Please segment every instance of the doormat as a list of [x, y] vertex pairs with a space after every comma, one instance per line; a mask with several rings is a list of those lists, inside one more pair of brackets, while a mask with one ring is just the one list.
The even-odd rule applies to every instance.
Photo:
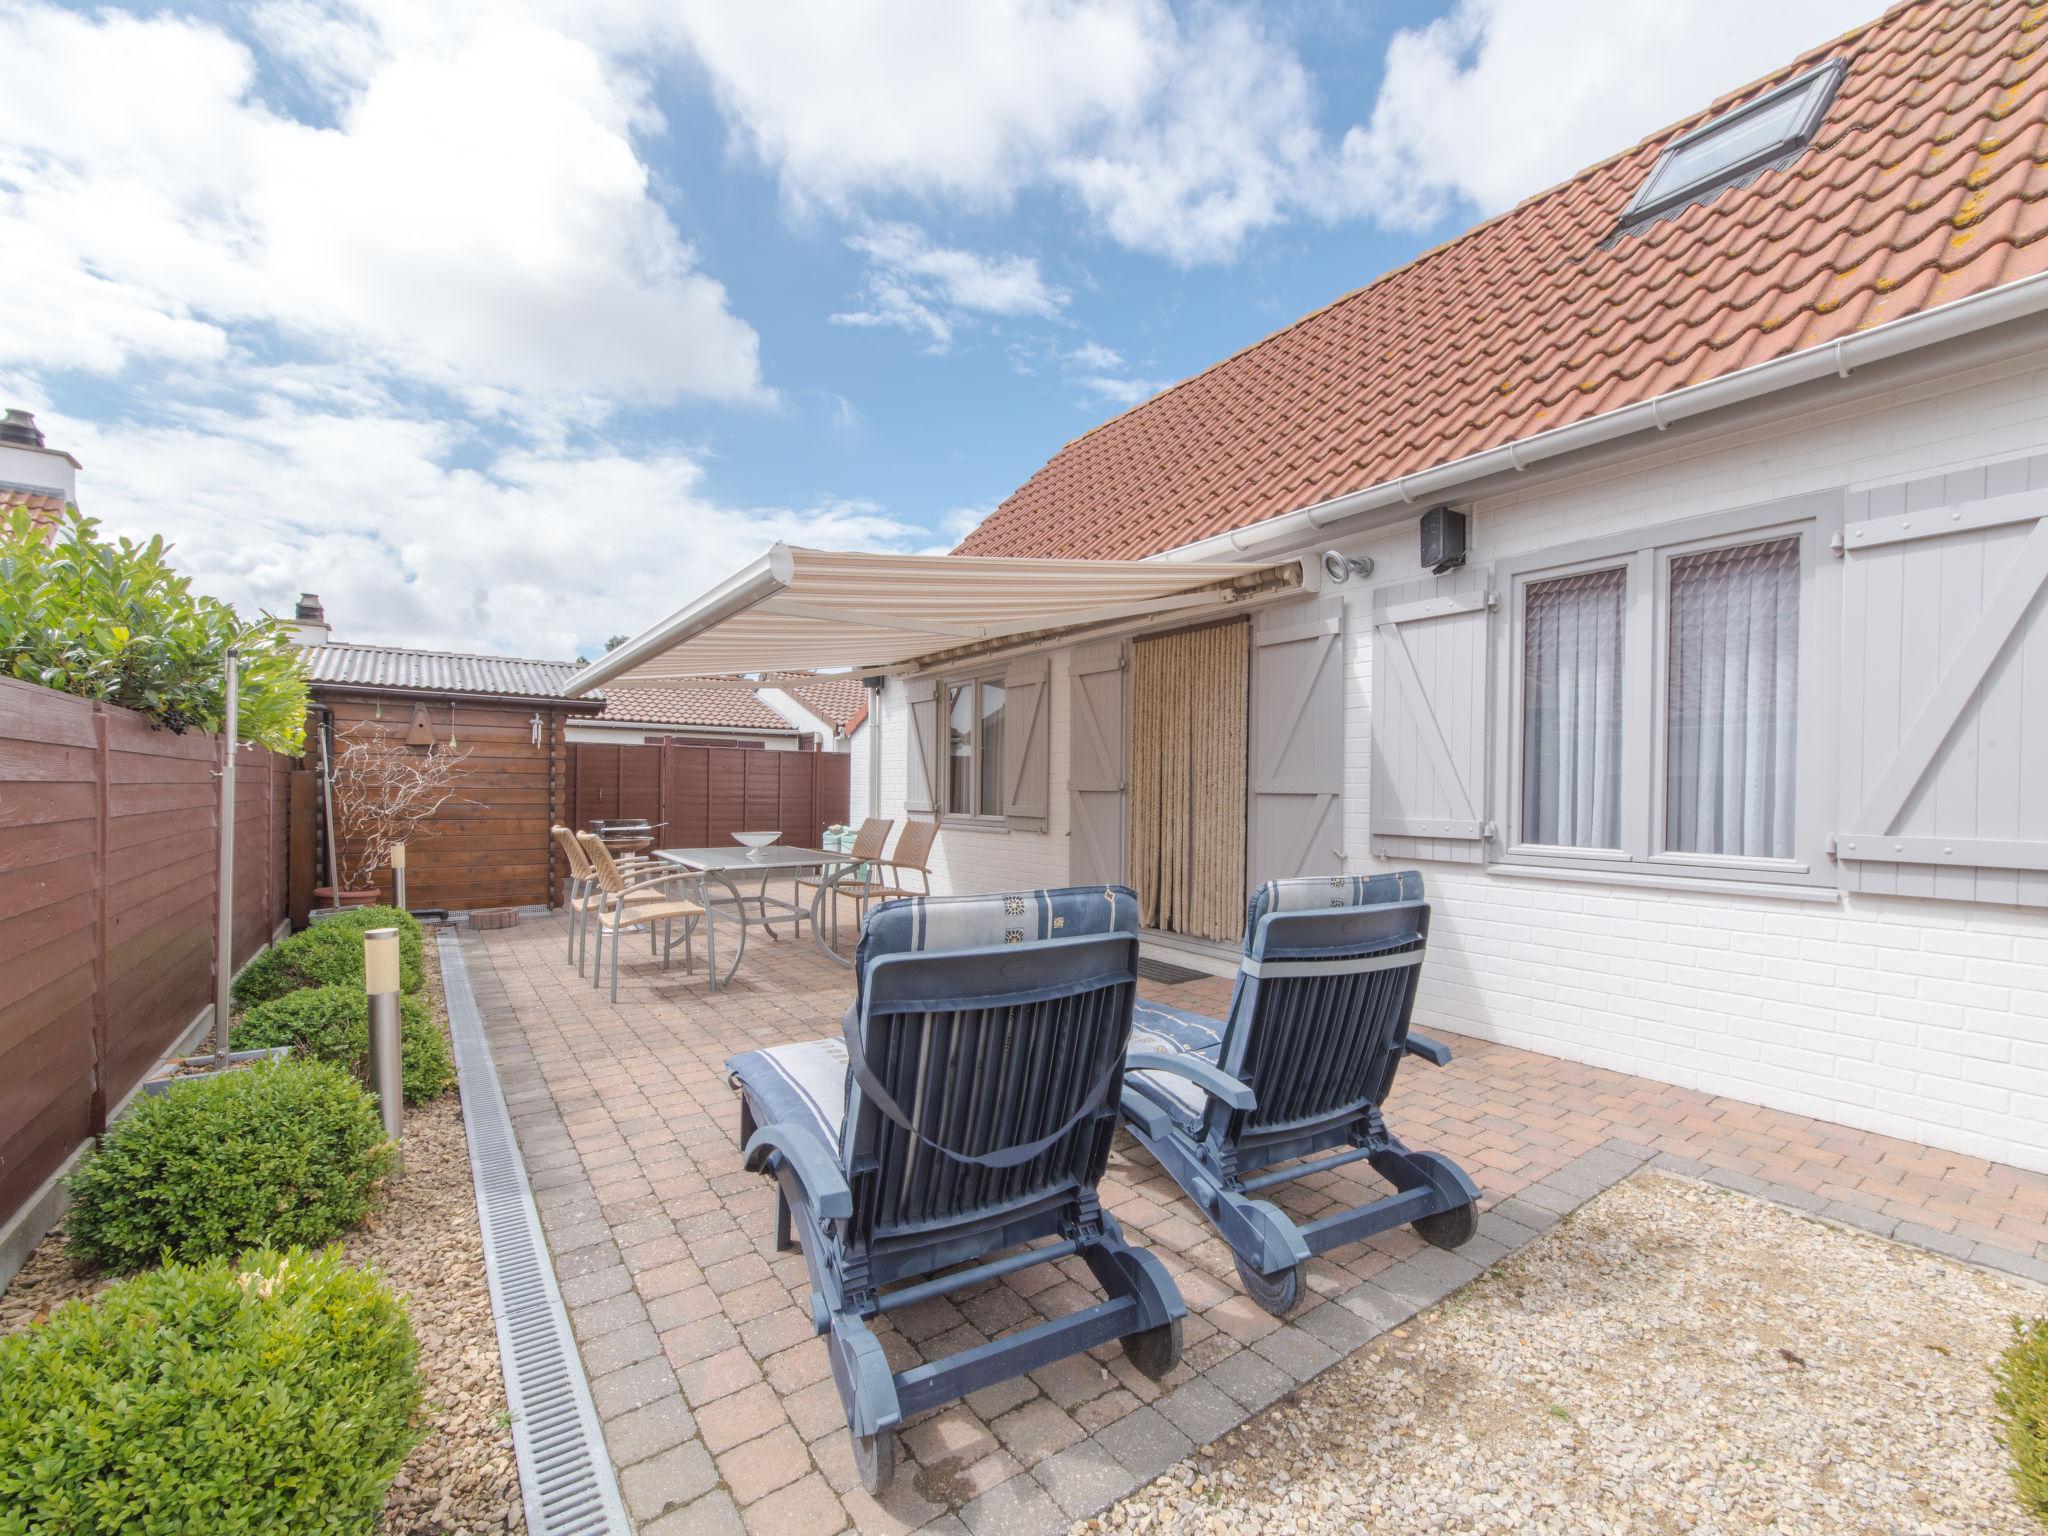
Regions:
[[1207, 973], [1146, 956], [1140, 956], [1137, 968], [1139, 977], [1167, 984], [1179, 984], [1207, 979]]

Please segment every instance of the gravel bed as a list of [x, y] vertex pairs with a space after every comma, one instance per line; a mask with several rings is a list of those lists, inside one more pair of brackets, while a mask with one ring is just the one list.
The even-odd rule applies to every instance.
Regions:
[[[379, 1530], [387, 1536], [474, 1536], [526, 1529], [487, 1284], [459, 1095], [452, 1091], [439, 1101], [406, 1112], [403, 1178], [389, 1191], [368, 1223], [341, 1241], [349, 1262], [375, 1267], [407, 1301], [426, 1383], [421, 1423], [428, 1432], [395, 1479]], [[68, 1256], [61, 1225], [41, 1242], [0, 1298], [0, 1334], [26, 1326], [73, 1297], [95, 1293], [111, 1280]], [[425, 950], [428, 993], [445, 1024], [437, 950], [430, 937]]]
[[2040, 1536], [2013, 1498], [1993, 1417], [1989, 1365], [2009, 1340], [2009, 1317], [2048, 1311], [2048, 1293], [1902, 1245], [1850, 1232], [1717, 1187], [1650, 1172], [1618, 1185], [1435, 1309], [1379, 1340], [1075, 1531], [1373, 1533], [1780, 1533], [1989, 1533]]

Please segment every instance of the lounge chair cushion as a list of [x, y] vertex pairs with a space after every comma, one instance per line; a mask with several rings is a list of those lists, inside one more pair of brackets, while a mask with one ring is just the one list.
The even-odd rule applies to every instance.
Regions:
[[1411, 870], [1368, 876], [1303, 877], [1265, 882], [1255, 890], [1248, 904], [1243, 940], [1244, 953], [1252, 954], [1260, 920], [1270, 912], [1387, 904], [1402, 901], [1419, 901], [1424, 897], [1420, 872]]
[[791, 1123], [810, 1126], [828, 1150], [838, 1153], [847, 1097], [847, 1050], [841, 1039], [823, 1039], [764, 1048], [733, 1057], [726, 1063], [754, 1103], [758, 1124]]
[[1136, 895], [1123, 886], [1093, 886], [1038, 890], [1020, 893], [961, 897], [929, 897], [922, 894], [885, 903], [869, 914], [861, 943], [857, 974], [864, 974], [866, 959], [879, 954], [965, 949], [1137, 930]]
[[[1130, 1050], [1172, 1054], [1186, 1053], [1198, 1056], [1219, 1065], [1224, 1026], [1223, 1022], [1189, 1011], [1142, 999], [1135, 1004]], [[1158, 1072], [1139, 1072], [1131, 1075], [1144, 1083], [1182, 1129], [1192, 1134], [1198, 1132], [1208, 1101], [1207, 1095], [1187, 1079]]]

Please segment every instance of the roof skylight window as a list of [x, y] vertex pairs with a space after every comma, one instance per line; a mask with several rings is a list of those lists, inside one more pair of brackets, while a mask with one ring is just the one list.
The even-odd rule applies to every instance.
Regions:
[[1838, 59], [1823, 65], [1671, 142], [1622, 216], [1623, 229], [1632, 232], [1690, 203], [1704, 201], [1727, 187], [1739, 183], [1803, 150], [1821, 123], [1844, 70]]

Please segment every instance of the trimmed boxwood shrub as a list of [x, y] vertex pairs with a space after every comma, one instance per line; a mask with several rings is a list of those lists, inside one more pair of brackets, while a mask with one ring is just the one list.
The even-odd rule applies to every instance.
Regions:
[[352, 910], [320, 922], [269, 947], [250, 962], [234, 980], [231, 998], [236, 1009], [246, 1009], [304, 988], [351, 984], [359, 991], [364, 984], [363, 933], [372, 928], [394, 926], [400, 930], [402, 991], [415, 994], [424, 988], [423, 939], [417, 919], [393, 907], [372, 907]]
[[[291, 1046], [296, 1057], [329, 1061], [349, 1071], [368, 1085], [368, 998], [359, 986], [343, 985], [303, 989], [251, 1008], [231, 1029], [231, 1048], [238, 1050]], [[407, 1105], [424, 1103], [442, 1096], [453, 1084], [456, 1074], [446, 1037], [426, 1000], [415, 996], [400, 997], [403, 1093]]]
[[252, 1066], [176, 1084], [162, 1095], [138, 1099], [70, 1179], [72, 1209], [66, 1225], [71, 1243], [85, 1256], [109, 1268], [131, 1271], [165, 1258], [193, 1261], [236, 1254], [250, 1247], [324, 1243], [365, 1217], [394, 1157], [372, 1097], [335, 1065], [289, 1061]]
[[1994, 1397], [2012, 1462], [2011, 1473], [2019, 1501], [2038, 1519], [2048, 1524], [2048, 1319], [2013, 1320], [2015, 1338], [1994, 1369], [1998, 1384]]
[[389, 1484], [419, 1436], [411, 1423], [423, 1392], [406, 1309], [374, 1275], [345, 1266], [336, 1250], [315, 1254], [294, 1250], [191, 1265], [175, 1264], [112, 1285], [96, 1299], [67, 1302], [41, 1323], [0, 1341], [0, 1533], [31, 1533], [164, 1533], [370, 1532], [375, 1529]]

